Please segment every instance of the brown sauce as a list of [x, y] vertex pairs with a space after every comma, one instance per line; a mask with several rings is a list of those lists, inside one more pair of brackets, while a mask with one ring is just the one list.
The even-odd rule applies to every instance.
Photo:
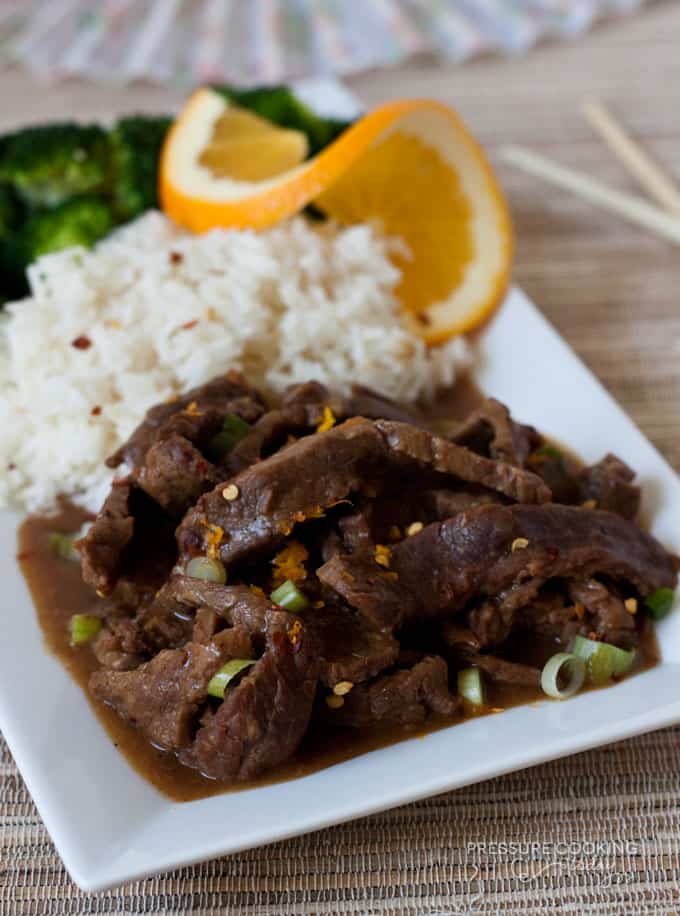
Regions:
[[[69, 641], [69, 620], [74, 613], [96, 613], [101, 601], [82, 580], [79, 563], [59, 558], [51, 547], [49, 537], [52, 532], [74, 533], [89, 516], [73, 506], [65, 505], [57, 516], [28, 518], [20, 528], [18, 538], [18, 560], [29, 587], [47, 646], [81, 687], [110, 738], [135, 770], [164, 794], [177, 801], [188, 801], [224, 792], [250, 787], [248, 783], [226, 786], [180, 764], [172, 754], [160, 750], [148, 742], [141, 733], [121, 719], [111, 708], [93, 701], [88, 692], [88, 679], [99, 666], [90, 648], [73, 648]], [[376, 749], [449, 726], [453, 721], [431, 720], [424, 726], [378, 728], [366, 733], [351, 729], [326, 730], [312, 726], [293, 759], [258, 780], [257, 785], [293, 779]], [[431, 413], [440, 417], [463, 417], [484, 398], [470, 379], [463, 379], [454, 389], [444, 392]], [[488, 689], [489, 708], [504, 708], [546, 699], [541, 691], [533, 688], [489, 684]], [[643, 630], [637, 666], [643, 668], [656, 664], [659, 656], [652, 625]], [[515, 660], [541, 666], [556, 648], [535, 642], [526, 656]]]

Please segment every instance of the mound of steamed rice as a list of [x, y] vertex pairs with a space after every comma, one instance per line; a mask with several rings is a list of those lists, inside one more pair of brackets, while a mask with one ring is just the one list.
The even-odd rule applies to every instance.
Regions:
[[0, 321], [0, 505], [16, 505], [29, 511], [49, 511], [63, 493], [90, 510], [99, 508], [113, 475], [102, 462], [138, 424], [149, 406], [235, 367], [257, 386], [274, 393], [290, 383], [315, 378], [339, 390], [356, 381], [404, 401], [430, 395], [438, 385], [451, 383], [467, 352], [461, 339], [430, 351], [399, 324], [394, 290], [400, 276], [389, 260], [390, 243], [369, 225], [341, 229], [296, 218], [265, 233], [219, 230], [200, 236], [188, 235], [155, 211], [117, 232], [91, 252], [73, 249], [42, 258], [29, 269], [32, 297], [6, 307]]

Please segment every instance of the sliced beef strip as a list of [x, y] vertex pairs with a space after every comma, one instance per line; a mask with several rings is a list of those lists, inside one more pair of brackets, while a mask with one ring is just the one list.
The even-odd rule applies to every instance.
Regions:
[[562, 594], [543, 590], [522, 609], [517, 616], [517, 626], [530, 633], [545, 637], [552, 638], [564, 648], [568, 647], [576, 634], [584, 631], [584, 614], [572, 603], [567, 604]]
[[92, 644], [92, 649], [99, 664], [104, 668], [119, 671], [126, 671], [135, 669], [149, 657], [149, 648], [135, 619], [125, 616], [118, 616], [108, 615], [104, 626], [97, 635]]
[[529, 472], [481, 457], [465, 449], [409, 425], [388, 421], [370, 421], [357, 417], [328, 431], [299, 441], [240, 473], [229, 482], [237, 487], [238, 498], [230, 501], [224, 499], [222, 484], [203, 496], [187, 514], [178, 530], [178, 545], [184, 559], [206, 552], [209, 538], [220, 535], [219, 555], [223, 563], [231, 564], [255, 553], [278, 546], [290, 533], [295, 524], [316, 517], [354, 493], [368, 490], [375, 491], [376, 480], [388, 470], [423, 470], [482, 485], [524, 502], [543, 502], [549, 500], [550, 493], [540, 479]]
[[226, 781], [240, 781], [255, 778], [268, 769], [286, 760], [294, 753], [308, 726], [317, 683], [318, 662], [315, 641], [299, 618], [284, 611], [267, 611], [265, 623], [266, 651], [245, 677], [232, 689], [227, 691], [224, 701], [215, 712], [208, 710], [203, 716], [193, 744], [180, 753], [181, 762], [196, 768], [208, 777]]
[[120, 570], [124, 550], [132, 540], [135, 526], [135, 520], [133, 512], [134, 488], [129, 478], [113, 481], [110, 493], [97, 517], [85, 536], [76, 545], [80, 553], [83, 580], [101, 593], [108, 593], [113, 586]]
[[231, 476], [238, 473], [285, 445], [290, 437], [294, 439], [301, 435], [306, 435], [313, 432], [322, 419], [322, 406], [313, 402], [308, 403], [294, 403], [267, 412], [254, 424], [250, 432], [226, 455], [221, 468]]
[[393, 487], [372, 499], [364, 498], [355, 499], [356, 511], [343, 516], [338, 520], [338, 527], [347, 553], [370, 549], [375, 543], [388, 544], [408, 536], [410, 526], [415, 522], [423, 525], [445, 520], [474, 507], [499, 502], [502, 498], [497, 494], [479, 487], [470, 486], [456, 490], [415, 486], [404, 483], [402, 488]]
[[493, 398], [488, 398], [463, 421], [461, 425], [450, 438], [453, 442], [467, 447], [475, 451], [518, 467], [524, 467], [531, 451], [540, 441], [540, 436], [532, 427], [519, 424], [513, 420], [507, 407]]
[[184, 437], [173, 434], [154, 443], [147, 452], [144, 463], [134, 475], [139, 486], [171, 516], [179, 517], [207, 490], [215, 486], [222, 476], [222, 472], [203, 456], [200, 450]]
[[517, 612], [538, 594], [542, 580], [534, 578], [515, 583], [493, 598], [484, 600], [477, 606], [471, 608], [468, 614], [468, 625], [483, 647], [498, 646], [507, 639], [515, 623]]
[[539, 687], [541, 683], [541, 670], [528, 665], [515, 662], [511, 662], [495, 656], [476, 653], [469, 653], [463, 657], [466, 664], [480, 669], [494, 682], [518, 686]]
[[406, 620], [453, 614], [462, 609], [472, 598], [495, 597], [528, 581], [532, 590], [553, 577], [591, 576], [598, 573], [628, 582], [643, 596], [660, 587], [675, 587], [677, 581], [676, 562], [655, 539], [634, 524], [612, 513], [551, 504], [544, 506], [483, 506], [444, 522], [436, 523], [393, 547], [389, 570], [377, 565], [372, 557], [358, 554], [334, 557], [316, 572], [320, 580], [380, 627], [393, 629]]
[[220, 412], [223, 417], [227, 412], [236, 414], [249, 423], [256, 421], [266, 409], [266, 403], [259, 392], [250, 386], [238, 372], [231, 370], [173, 400], [153, 406], [147, 412], [144, 420], [135, 430], [127, 441], [107, 460], [108, 466], [114, 468], [125, 462], [132, 468], [140, 467], [149, 448], [158, 437], [160, 431], [174, 415], [186, 410], [190, 404], [195, 403], [199, 412], [204, 412], [213, 409]]
[[476, 484], [502, 494], [512, 500], [523, 503], [543, 503], [550, 499], [550, 491], [536, 475], [498, 460], [490, 460], [444, 439], [405, 423], [377, 420], [374, 425], [382, 434], [389, 449], [391, 464], [397, 466], [403, 462], [406, 467], [414, 463], [419, 467], [469, 483]]
[[445, 660], [436, 656], [428, 656], [408, 669], [395, 671], [354, 687], [344, 698], [344, 703], [340, 708], [328, 710], [326, 718], [335, 725], [362, 728], [378, 725], [394, 725], [415, 724], [423, 721], [431, 714], [446, 717], [454, 716], [459, 706], [457, 698], [450, 693], [448, 685], [448, 670]]
[[336, 418], [343, 420], [358, 416], [368, 419], [377, 419], [394, 420], [411, 424], [425, 428], [429, 428], [426, 420], [416, 406], [405, 406], [365, 386], [352, 384], [349, 395], [343, 396], [332, 393], [323, 385], [315, 381], [304, 383], [290, 386], [284, 393], [282, 400], [282, 406], [305, 404], [328, 405], [332, 410]]
[[634, 618], [626, 609], [623, 600], [611, 592], [603, 583], [591, 578], [572, 579], [568, 584], [569, 595], [574, 602], [582, 604], [588, 612], [593, 615], [594, 622], [592, 627], [600, 638], [624, 648], [630, 648], [638, 641]]
[[614, 455], [608, 454], [598, 463], [583, 470], [579, 476], [581, 502], [594, 499], [598, 508], [614, 512], [628, 519], [634, 519], [638, 513], [641, 493], [640, 488], [632, 483], [635, 473], [622, 461]]
[[192, 617], [197, 608], [210, 608], [231, 625], [243, 627], [253, 636], [262, 635], [265, 631], [266, 613], [276, 607], [266, 598], [255, 593], [248, 587], [244, 585], [227, 586], [182, 575], [173, 575], [158, 594], [154, 606], [158, 614]]
[[83, 579], [101, 595], [112, 595], [118, 606], [134, 609], [147, 602], [166, 578], [176, 558], [176, 548], [171, 521], [147, 495], [127, 479], [113, 481], [110, 493], [97, 517], [85, 536], [76, 545], [80, 554]]
[[373, 677], [394, 663], [399, 653], [399, 644], [391, 635], [377, 630], [355, 611], [337, 605], [318, 609], [308, 616], [309, 625], [319, 644], [320, 660], [320, 677], [323, 683], [331, 688], [340, 681], [348, 681], [355, 684]]
[[[152, 742], [167, 750], [177, 750], [190, 744], [198, 714], [207, 697], [207, 687], [211, 678], [228, 658], [232, 657], [233, 645], [237, 640], [232, 639], [232, 645], [219, 645], [214, 641], [207, 644], [188, 643], [183, 648], [162, 650], [150, 661], [131, 671], [99, 670], [90, 677], [90, 689], [96, 698], [114, 707], [119, 714], [133, 725], [143, 731]], [[248, 635], [243, 630], [233, 635], [240, 637], [239, 652], [250, 650]]]

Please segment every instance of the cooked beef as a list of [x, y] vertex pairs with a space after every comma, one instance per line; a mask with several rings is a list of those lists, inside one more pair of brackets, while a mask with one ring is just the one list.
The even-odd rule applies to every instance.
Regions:
[[331, 687], [341, 681], [348, 681], [354, 684], [364, 681], [376, 675], [394, 663], [399, 653], [399, 643], [389, 634], [377, 630], [354, 611], [340, 606], [328, 606], [308, 614], [309, 627], [316, 637], [319, 645], [320, 661], [320, 676], [323, 683]]
[[157, 441], [149, 448], [143, 464], [133, 475], [137, 484], [171, 516], [179, 517], [207, 490], [214, 486], [222, 478], [222, 473], [186, 438], [176, 434], [172, 434]]
[[249, 386], [238, 372], [232, 370], [206, 384], [193, 389], [182, 396], [154, 406], [147, 411], [144, 421], [138, 426], [127, 441], [107, 460], [108, 466], [114, 468], [125, 462], [132, 468], [140, 467], [149, 448], [158, 437], [160, 431], [174, 415], [186, 410], [191, 404], [195, 404], [198, 413], [213, 409], [219, 411], [222, 415], [233, 413], [250, 423], [258, 419], [267, 407], [259, 392]]
[[222, 495], [222, 485], [204, 495], [186, 516], [178, 530], [178, 546], [184, 558], [207, 551], [207, 537], [213, 537], [216, 530], [221, 531], [220, 558], [226, 565], [265, 548], [275, 548], [290, 534], [295, 524], [322, 515], [326, 509], [362, 488], [382, 449], [382, 440], [371, 422], [359, 419], [348, 422], [317, 436], [305, 438], [240, 473], [231, 481], [238, 489], [238, 498], [228, 502]]
[[[451, 720], [461, 707], [450, 689], [448, 667], [477, 666], [491, 682], [537, 688], [541, 666], [558, 645], [565, 649], [577, 632], [627, 648], [638, 644], [641, 621], [625, 601], [677, 583], [677, 561], [634, 523], [640, 497], [630, 469], [611, 454], [588, 469], [546, 444], [533, 428], [516, 423], [502, 403], [489, 398], [447, 438], [435, 435], [421, 414], [358, 385], [342, 396], [313, 381], [287, 388], [278, 404], [269, 405], [236, 373], [228, 373], [172, 402], [156, 406], [108, 464], [128, 464], [129, 478], [115, 482], [98, 518], [81, 544], [83, 576], [107, 599], [99, 606], [105, 624], [91, 645], [100, 669], [91, 676], [91, 690], [155, 743], [210, 778], [233, 782], [252, 779], [293, 756], [313, 716], [324, 728], [417, 725], [432, 715]], [[296, 615], [273, 603], [267, 595], [298, 568], [275, 551], [293, 546], [304, 549], [306, 610]], [[242, 417], [252, 427], [228, 454], [216, 459], [211, 443], [229, 413]], [[228, 586], [180, 574], [192, 556], [219, 558], [228, 569]], [[253, 660], [228, 686], [223, 700], [207, 694], [209, 680], [227, 659]]]
[[489, 398], [463, 422], [450, 438], [453, 442], [467, 447], [476, 452], [518, 467], [524, 467], [531, 451], [540, 442], [540, 436], [532, 427], [519, 424], [513, 420], [507, 407], [493, 398]]
[[377, 420], [375, 424], [382, 434], [389, 449], [392, 464], [398, 466], [402, 463], [407, 468], [414, 463], [418, 466], [458, 480], [482, 486], [522, 503], [542, 503], [550, 500], [550, 492], [543, 482], [533, 473], [512, 466], [503, 462], [491, 460], [477, 455], [469, 450], [425, 431], [403, 423]]
[[353, 500], [357, 510], [342, 516], [338, 522], [338, 528], [342, 536], [335, 549], [324, 554], [324, 558], [329, 559], [343, 544], [346, 552], [370, 549], [374, 543], [388, 544], [402, 539], [409, 534], [409, 530], [414, 523], [424, 525], [448, 519], [463, 511], [482, 505], [501, 502], [502, 496], [482, 488], [469, 485], [464, 489], [431, 488], [398, 483], [374, 498], [363, 497]]
[[516, 686], [533, 687], [541, 686], [541, 670], [528, 665], [515, 662], [511, 662], [495, 656], [482, 654], [469, 653], [464, 659], [466, 664], [478, 668], [486, 674], [492, 681]]
[[255, 593], [244, 585], [227, 586], [182, 575], [173, 575], [159, 593], [154, 606], [158, 609], [159, 614], [171, 614], [180, 617], [190, 615], [196, 608], [210, 608], [231, 625], [243, 627], [252, 635], [262, 635], [265, 630], [266, 613], [275, 607], [269, 600]]
[[133, 488], [130, 479], [114, 480], [110, 493], [97, 517], [84, 538], [77, 543], [81, 558], [83, 579], [100, 593], [108, 593], [114, 585], [121, 566], [124, 550], [131, 541], [134, 533], [135, 522], [132, 505], [134, 499]]
[[355, 687], [344, 697], [344, 705], [328, 712], [328, 718], [337, 725], [365, 728], [374, 725], [385, 725], [414, 724], [424, 721], [429, 714], [450, 718], [458, 711], [458, 700], [448, 689], [448, 669], [444, 659], [430, 655], [410, 668], [383, 675], [373, 680]]
[[318, 578], [381, 627], [395, 628], [405, 620], [459, 612], [473, 597], [494, 598], [529, 580], [532, 591], [552, 577], [590, 576], [598, 572], [627, 582], [643, 596], [660, 587], [675, 587], [677, 577], [674, 562], [657, 541], [633, 524], [612, 513], [556, 505], [540, 506], [482, 506], [442, 523], [433, 524], [392, 548], [389, 570], [377, 565], [373, 557], [360, 555], [336, 556], [318, 570]]
[[80, 554], [83, 579], [101, 595], [111, 595], [118, 606], [133, 610], [148, 602], [169, 573], [176, 557], [176, 548], [171, 521], [147, 495], [132, 484], [129, 479], [113, 481], [110, 493], [97, 517], [84, 538], [76, 544]]
[[626, 610], [623, 600], [612, 593], [607, 587], [596, 579], [575, 579], [569, 582], [568, 587], [570, 596], [575, 603], [580, 604], [595, 618], [590, 629], [595, 631], [599, 637], [624, 648], [629, 648], [635, 644], [637, 636], [633, 616]]
[[[90, 688], [95, 696], [113, 707], [130, 723], [144, 732], [151, 741], [163, 748], [174, 750], [187, 746], [192, 739], [197, 716], [207, 697], [207, 687], [210, 680], [220, 667], [231, 655], [229, 649], [212, 642], [208, 644], [189, 643], [181, 649], [169, 649], [161, 651], [150, 661], [131, 671], [100, 670], [93, 673], [90, 680]], [[247, 635], [242, 631], [241, 652], [248, 649]]]
[[632, 484], [635, 474], [628, 466], [614, 455], [609, 454], [598, 463], [583, 470], [579, 477], [581, 501], [594, 500], [598, 508], [614, 512], [628, 519], [634, 519], [638, 512], [640, 500], [640, 488]]
[[524, 502], [545, 502], [550, 493], [540, 479], [529, 472], [486, 459], [422, 430], [400, 423], [380, 420], [373, 422], [358, 418], [346, 422], [322, 434], [304, 438], [240, 473], [229, 482], [237, 488], [238, 498], [229, 501], [224, 498], [222, 484], [203, 496], [187, 514], [178, 531], [178, 545], [184, 559], [206, 551], [209, 539], [220, 536], [219, 555], [223, 563], [230, 564], [268, 548], [273, 549], [289, 535], [296, 524], [315, 518], [354, 493], [375, 490], [377, 478], [388, 470], [421, 469], [484, 486]]
[[318, 663], [315, 642], [299, 619], [283, 611], [267, 611], [265, 628], [267, 648], [264, 654], [237, 686], [227, 691], [224, 701], [216, 711], [208, 710], [204, 713], [194, 743], [179, 755], [182, 761], [212, 778], [228, 781], [237, 781], [251, 779], [290, 757], [294, 753], [308, 726], [317, 682]]
[[540, 637], [548, 637], [566, 649], [575, 635], [580, 632], [588, 633], [593, 629], [585, 623], [585, 609], [575, 605], [571, 601], [567, 603], [564, 595], [553, 591], [543, 590], [520, 610], [516, 620], [517, 626], [525, 632], [525, 637], [529, 632]]
[[93, 650], [99, 664], [104, 668], [120, 671], [125, 671], [135, 669], [148, 658], [148, 647], [137, 621], [127, 616], [117, 616], [109, 615], [104, 626], [100, 631], [93, 642]]
[[339, 409], [339, 415], [345, 417], [360, 416], [370, 419], [378, 419], [391, 420], [410, 424], [425, 429], [429, 429], [429, 424], [421, 412], [412, 406], [406, 407], [378, 393], [367, 387], [359, 385], [353, 385], [350, 394]]

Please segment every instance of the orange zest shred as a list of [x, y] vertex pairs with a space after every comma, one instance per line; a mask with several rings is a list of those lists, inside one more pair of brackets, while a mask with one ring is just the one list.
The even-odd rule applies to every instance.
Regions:
[[336, 418], [330, 406], [325, 405], [323, 409], [322, 417], [321, 417], [316, 429], [317, 432], [325, 432], [332, 428], [336, 423]]
[[303, 581], [308, 576], [304, 565], [309, 556], [307, 549], [300, 542], [293, 540], [275, 556], [272, 562], [274, 566], [273, 582], [276, 587], [287, 580], [295, 582]]
[[389, 568], [392, 554], [391, 550], [388, 546], [377, 544], [375, 548], [374, 559], [377, 564], [386, 568]]
[[219, 559], [219, 549], [224, 537], [224, 531], [222, 527], [204, 520], [203, 523], [206, 529], [205, 537], [206, 551], [208, 557], [212, 559]]
[[257, 596], [262, 598], [266, 598], [266, 595], [264, 591], [261, 587], [254, 585], [250, 585], [249, 588], [251, 592]]
[[299, 620], [295, 620], [287, 632], [288, 639], [293, 647], [297, 646], [301, 640], [302, 628], [302, 624]]
[[574, 611], [576, 616], [578, 620], [582, 620], [585, 614], [585, 608], [583, 604], [577, 601], [574, 606]]
[[201, 416], [203, 412], [199, 409], [196, 401], [191, 401], [184, 411], [190, 416]]

